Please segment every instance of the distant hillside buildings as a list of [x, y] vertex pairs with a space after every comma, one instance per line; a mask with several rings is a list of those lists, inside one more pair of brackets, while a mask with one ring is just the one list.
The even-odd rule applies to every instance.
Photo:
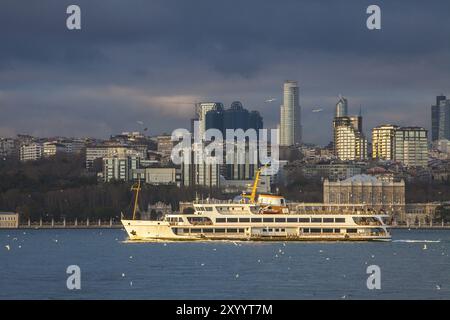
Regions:
[[[302, 139], [301, 112], [299, 97], [299, 87], [297, 81], [290, 80], [283, 83], [283, 103], [280, 108], [279, 141], [282, 151], [288, 151], [280, 165], [300, 166], [305, 178], [319, 178], [333, 180], [342, 180], [365, 172], [368, 168], [380, 166], [400, 176], [427, 180], [447, 181], [450, 177], [448, 172], [450, 156], [450, 100], [443, 95], [436, 97], [436, 102], [431, 108], [432, 124], [431, 136], [432, 146], [428, 138], [428, 133], [425, 128], [413, 126], [400, 126], [393, 124], [383, 124], [371, 129], [372, 144], [368, 143], [363, 131], [363, 116], [359, 115], [349, 115], [349, 101], [340, 95], [335, 107], [332, 123], [333, 135], [331, 144], [323, 148], [300, 143]], [[246, 146], [243, 156], [245, 164], [230, 164], [216, 165], [197, 163], [184, 164], [176, 166], [172, 164], [171, 155], [174, 144], [169, 133], [152, 138], [138, 132], [124, 132], [103, 141], [92, 139], [58, 138], [38, 138], [27, 135], [19, 135], [15, 138], [0, 138], [0, 159], [14, 158], [23, 161], [32, 161], [65, 153], [71, 154], [86, 153], [86, 168], [91, 172], [98, 172], [101, 181], [130, 180], [141, 179], [153, 184], [170, 184], [216, 188], [224, 184], [229, 190], [252, 180], [259, 165], [250, 163], [249, 150]], [[259, 112], [246, 109], [240, 101], [235, 101], [227, 108], [222, 102], [201, 102], [195, 104], [195, 116], [193, 120], [197, 121], [200, 134], [211, 128], [217, 129], [225, 135], [227, 129], [263, 129], [263, 119]]]
[[16, 145], [16, 141], [15, 139], [7, 138], [0, 138], [0, 158], [4, 158], [13, 157], [15, 154], [17, 150]]
[[329, 179], [333, 181], [342, 180], [349, 178], [356, 175], [361, 174], [364, 166], [360, 164], [350, 163], [341, 163], [325, 163], [309, 164], [305, 164], [302, 171], [305, 177], [310, 178], [314, 178]]
[[157, 139], [157, 151], [161, 156], [161, 160], [166, 163], [170, 162], [171, 154], [173, 149], [174, 143], [171, 139], [171, 135], [159, 135], [161, 136], [157, 136], [156, 141]]

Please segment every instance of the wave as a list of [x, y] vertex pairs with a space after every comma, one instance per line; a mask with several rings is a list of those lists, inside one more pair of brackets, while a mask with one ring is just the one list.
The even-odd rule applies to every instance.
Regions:
[[392, 242], [409, 243], [439, 243], [442, 241], [440, 240], [392, 240]]

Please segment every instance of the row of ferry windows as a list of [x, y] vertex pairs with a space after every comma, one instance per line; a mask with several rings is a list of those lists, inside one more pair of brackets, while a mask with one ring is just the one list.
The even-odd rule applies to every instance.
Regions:
[[[310, 233], [312, 234], [317, 233], [315, 234], [324, 233], [341, 233], [341, 229], [323, 228], [324, 229], [318, 228], [303, 228], [302, 231], [304, 233]], [[346, 229], [346, 233], [357, 233], [357, 229]]]
[[216, 218], [216, 223], [250, 223], [248, 222], [256, 223], [274, 223], [272, 222], [279, 223], [336, 223], [345, 223], [345, 218]]
[[[245, 233], [245, 229], [241, 228], [190, 228], [192, 229], [186, 228], [176, 228], [174, 230], [176, 234], [200, 233]], [[304, 233], [318, 234], [323, 233], [341, 233], [341, 229], [325, 228], [303, 228], [300, 230]], [[262, 232], [285, 232], [285, 229], [265, 228]], [[345, 232], [348, 233], [357, 233], [357, 229], [346, 229]]]
[[243, 228], [190, 228], [192, 229], [184, 228], [178, 228], [174, 230], [177, 234], [180, 233], [245, 233], [245, 229]]

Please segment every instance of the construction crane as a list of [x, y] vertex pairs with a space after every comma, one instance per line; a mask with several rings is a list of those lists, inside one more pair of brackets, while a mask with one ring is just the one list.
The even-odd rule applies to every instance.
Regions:
[[244, 193], [242, 195], [243, 198], [249, 199], [249, 203], [254, 204], [256, 203], [256, 197], [259, 180], [262, 169], [267, 167], [267, 165], [263, 165], [265, 166], [259, 168], [256, 172], [255, 178], [254, 181], [252, 188], [251, 194], [249, 195], [248, 195]]
[[132, 188], [131, 186], [131, 191], [135, 191], [135, 198], [133, 212], [133, 218], [131, 219], [135, 220], [136, 218], [136, 213], [138, 206], [138, 201], [139, 193], [141, 190], [141, 186], [140, 177], [137, 184], [133, 184]]

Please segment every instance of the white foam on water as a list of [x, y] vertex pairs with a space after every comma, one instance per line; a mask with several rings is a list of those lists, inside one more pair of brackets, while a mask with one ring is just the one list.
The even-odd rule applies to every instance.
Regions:
[[392, 240], [392, 242], [403, 243], [439, 243], [442, 241], [440, 240]]

